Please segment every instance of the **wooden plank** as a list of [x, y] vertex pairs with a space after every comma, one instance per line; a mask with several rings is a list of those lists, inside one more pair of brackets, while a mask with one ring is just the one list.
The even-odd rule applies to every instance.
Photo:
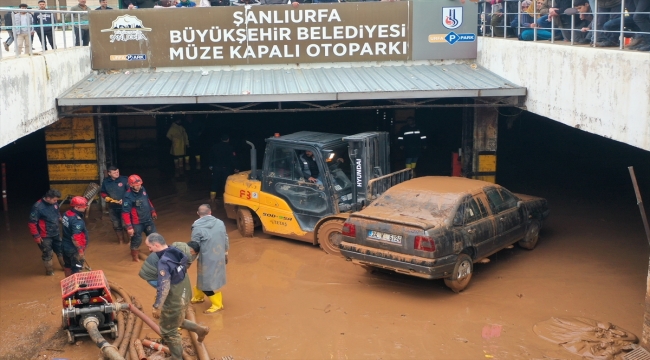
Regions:
[[51, 182], [71, 180], [88, 180], [89, 182], [92, 180], [98, 181], [99, 176], [98, 173], [98, 165], [96, 164], [48, 164], [49, 179]]
[[96, 160], [97, 158], [96, 146], [92, 143], [80, 143], [76, 144], [46, 144], [47, 161], [81, 160]]

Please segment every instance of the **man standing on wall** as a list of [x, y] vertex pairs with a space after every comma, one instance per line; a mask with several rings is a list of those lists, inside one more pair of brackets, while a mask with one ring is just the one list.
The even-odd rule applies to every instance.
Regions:
[[46, 271], [46, 275], [50, 276], [54, 275], [52, 261], [53, 253], [56, 255], [60, 265], [64, 270], [65, 266], [63, 256], [61, 242], [59, 224], [61, 217], [59, 210], [58, 203], [61, 193], [57, 190], [50, 188], [43, 197], [34, 204], [31, 210], [28, 225], [31, 233], [40, 250], [42, 251], [42, 258]]
[[[13, 33], [17, 47], [17, 54], [20, 55], [21, 53], [25, 54], [29, 53], [31, 46], [31, 37], [33, 34], [33, 15], [28, 12], [22, 11], [24, 12], [15, 12], [12, 19], [14, 24]], [[18, 8], [26, 10], [29, 7], [25, 4], [20, 4]]]
[[[52, 13], [42, 12], [37, 11], [33, 15], [33, 22], [35, 25], [35, 30], [40, 42], [43, 51], [47, 50], [47, 44], [49, 41], [50, 49], [54, 49], [53, 38], [53, 30]], [[38, 3], [39, 10], [46, 10], [46, 4], [45, 0], [39, 0]]]
[[149, 235], [155, 232], [156, 228], [154, 222], [158, 217], [145, 189], [142, 185], [144, 181], [137, 175], [131, 175], [128, 179], [128, 185], [131, 187], [125, 193], [122, 204], [122, 218], [126, 227], [128, 235], [132, 238], [130, 244], [132, 260], [138, 263], [139, 248], [142, 242], [142, 232]]
[[9, 51], [9, 47], [13, 42], [14, 41], [12, 25], [13, 25], [13, 12], [7, 12], [4, 16], [5, 28], [8, 34], [8, 37], [4, 44], [5, 51]]
[[117, 236], [119, 243], [123, 244], [125, 241], [123, 229], [122, 208], [123, 199], [128, 187], [128, 179], [124, 176], [120, 176], [119, 169], [115, 166], [109, 166], [107, 171], [109, 176], [103, 180], [100, 194], [107, 204], [110, 218], [111, 219], [113, 228]]
[[236, 154], [229, 142], [229, 136], [225, 134], [221, 136], [221, 141], [213, 146], [211, 150], [210, 169], [212, 172], [212, 182], [210, 196], [211, 201], [214, 202], [217, 197], [222, 198], [227, 178], [229, 176], [235, 172], [239, 172], [236, 168]]
[[85, 211], [87, 207], [87, 199], [80, 196], [74, 196], [70, 202], [70, 209], [66, 211], [62, 219], [63, 229], [63, 239], [62, 244], [65, 264], [64, 271], [66, 277], [79, 272], [82, 270], [85, 262], [85, 252], [88, 242], [88, 234], [85, 223], [83, 219]]
[[178, 177], [182, 175], [184, 170], [183, 162], [189, 142], [188, 136], [183, 126], [181, 126], [181, 119], [177, 117], [171, 125], [166, 135], [167, 138], [172, 142], [171, 146], [170, 153], [173, 156], [175, 169], [175, 177]]
[[88, 12], [91, 9], [86, 6], [86, 0], [77, 0], [79, 1], [78, 5], [71, 7], [69, 11], [80, 11], [85, 13], [80, 13], [72, 14], [72, 22], [76, 25], [72, 27], [75, 39], [75, 46], [88, 46], [90, 38], [89, 37]]
[[[223, 222], [211, 215], [211, 208], [209, 204], [204, 204], [198, 207], [197, 213], [200, 217], [192, 224], [191, 240], [188, 245], [198, 252], [197, 281], [191, 303], [202, 303], [204, 300], [204, 293], [210, 299], [211, 305], [204, 313], [208, 314], [217, 312], [223, 309], [223, 303], [221, 291], [217, 291], [224, 286], [226, 282], [226, 268], [229, 245], [229, 241], [225, 226]], [[193, 243], [198, 245], [193, 247]]]
[[403, 126], [401, 133], [398, 137], [398, 142], [400, 149], [404, 150], [405, 159], [405, 167], [408, 168], [415, 169], [419, 155], [420, 155], [421, 149], [426, 149], [426, 137], [419, 129], [415, 123], [415, 120], [412, 116], [407, 119], [407, 125]]
[[198, 336], [198, 341], [202, 342], [209, 332], [209, 328], [184, 319], [187, 308], [190, 304], [191, 288], [190, 281], [187, 275], [187, 267], [188, 259], [179, 249], [167, 246], [165, 239], [159, 233], [153, 233], [147, 236], [145, 242], [150, 251], [156, 253], [159, 258], [157, 266], [158, 279], [156, 289], [156, 297], [151, 314], [154, 318], [159, 319], [161, 337], [169, 349], [173, 360], [181, 360], [183, 352], [182, 340], [178, 331], [179, 327], [195, 332]]

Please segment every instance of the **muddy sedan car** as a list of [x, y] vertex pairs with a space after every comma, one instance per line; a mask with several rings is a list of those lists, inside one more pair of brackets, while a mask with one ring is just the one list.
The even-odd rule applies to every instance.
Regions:
[[446, 285], [454, 291], [459, 292], [466, 288], [472, 276], [473, 264], [490, 255], [517, 242], [525, 249], [533, 249], [537, 243], [540, 229], [549, 212], [546, 199], [513, 193], [498, 185], [482, 181], [456, 177], [421, 177], [397, 185], [391, 188], [366, 208], [351, 215], [343, 226], [340, 248], [343, 256], [366, 268], [382, 268], [409, 275], [430, 279], [443, 278]]

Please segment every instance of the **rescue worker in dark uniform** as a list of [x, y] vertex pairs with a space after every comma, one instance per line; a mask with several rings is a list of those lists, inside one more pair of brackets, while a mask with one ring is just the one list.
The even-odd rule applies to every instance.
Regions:
[[224, 134], [221, 138], [221, 142], [214, 145], [211, 150], [210, 169], [212, 172], [212, 182], [210, 196], [211, 201], [214, 202], [218, 194], [220, 199], [221, 198], [225, 189], [225, 186], [227, 178], [234, 173], [239, 172], [236, 165], [236, 153], [230, 144], [228, 135]]
[[407, 124], [401, 129], [401, 133], [398, 137], [398, 142], [400, 149], [404, 150], [405, 160], [405, 167], [415, 169], [416, 165], [421, 149], [426, 149], [426, 137], [419, 129], [415, 123], [415, 119], [412, 117], [407, 118]]
[[138, 250], [142, 242], [142, 232], [149, 235], [155, 232], [156, 228], [154, 222], [157, 218], [155, 210], [144, 187], [142, 186], [143, 182], [141, 178], [137, 175], [131, 175], [128, 179], [128, 185], [131, 187], [125, 193], [122, 204], [122, 218], [126, 227], [128, 234], [131, 238], [130, 244], [132, 260], [135, 262], [139, 262], [138, 256], [139, 252]]
[[300, 159], [302, 164], [302, 168], [303, 174], [308, 181], [322, 186], [322, 181], [319, 177], [320, 173], [312, 151], [307, 150], [302, 154], [300, 155]]
[[62, 219], [63, 229], [63, 239], [62, 243], [65, 265], [64, 271], [66, 278], [72, 274], [80, 272], [83, 268], [85, 261], [85, 252], [88, 242], [88, 232], [83, 217], [88, 204], [87, 199], [80, 196], [76, 196], [71, 199], [70, 204], [71, 208], [65, 212]]
[[108, 166], [108, 177], [103, 180], [100, 194], [107, 204], [109, 213], [113, 228], [117, 236], [119, 243], [121, 244], [126, 243], [123, 230], [122, 207], [123, 198], [128, 188], [128, 180], [126, 176], [121, 176], [118, 168], [114, 166]]
[[31, 210], [28, 225], [35, 242], [38, 244], [39, 248], [42, 252], [42, 258], [46, 271], [46, 275], [50, 276], [54, 275], [54, 272], [52, 263], [53, 253], [56, 254], [58, 260], [62, 268], [65, 269], [61, 243], [59, 224], [61, 217], [59, 210], [58, 201], [62, 194], [57, 190], [50, 188], [43, 197], [34, 204]]
[[181, 360], [183, 351], [181, 336], [178, 331], [179, 327], [194, 332], [198, 335], [198, 341], [202, 343], [210, 328], [195, 323], [185, 319], [186, 311], [190, 304], [191, 292], [190, 280], [187, 274], [188, 259], [184, 253], [177, 248], [167, 246], [165, 239], [158, 232], [148, 235], [145, 242], [150, 251], [156, 253], [159, 258], [157, 265], [158, 276], [155, 301], [153, 305], [152, 316], [159, 320], [161, 336], [169, 349], [173, 360]]

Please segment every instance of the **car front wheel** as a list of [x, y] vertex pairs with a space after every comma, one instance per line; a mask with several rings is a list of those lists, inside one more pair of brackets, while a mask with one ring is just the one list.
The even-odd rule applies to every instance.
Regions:
[[446, 286], [456, 293], [463, 291], [467, 286], [471, 279], [473, 271], [473, 263], [471, 257], [468, 255], [463, 253], [459, 255], [452, 274], [449, 278], [445, 278], [444, 281]]
[[539, 233], [541, 226], [539, 220], [532, 220], [528, 227], [525, 235], [523, 239], [518, 242], [519, 246], [525, 249], [530, 250], [534, 249], [538, 241], [539, 237]]

